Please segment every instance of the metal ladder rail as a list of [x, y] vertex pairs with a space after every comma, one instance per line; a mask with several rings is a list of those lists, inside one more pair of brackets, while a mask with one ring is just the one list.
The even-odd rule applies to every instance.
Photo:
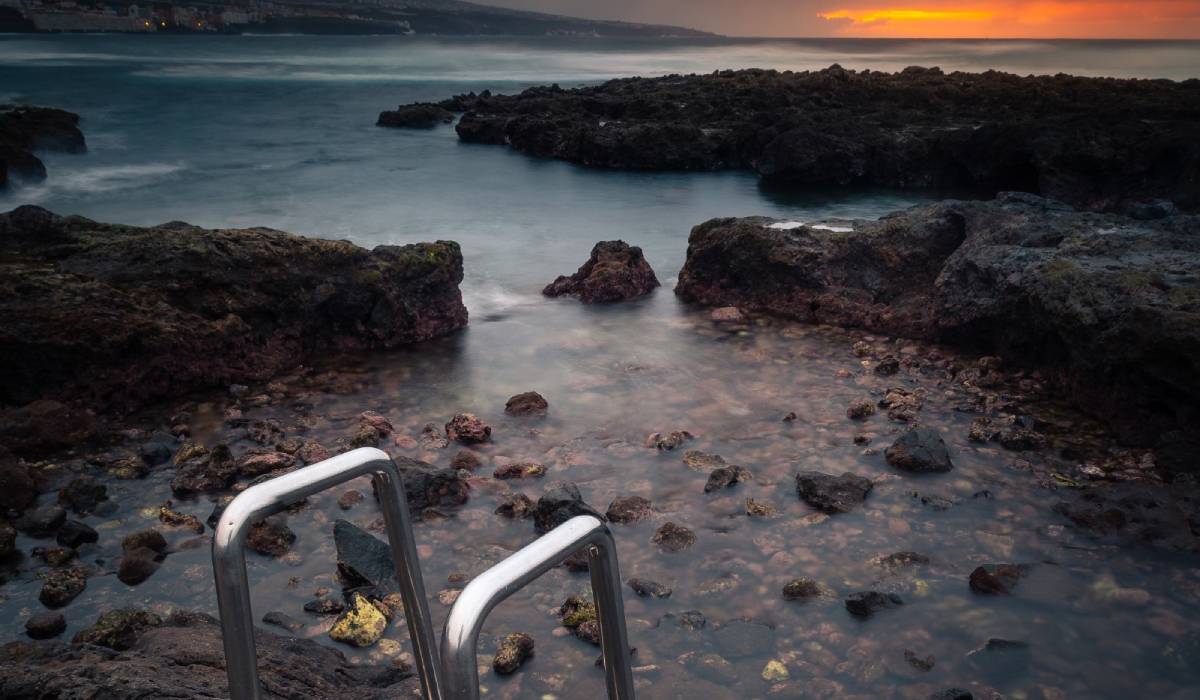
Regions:
[[484, 572], [465, 587], [449, 613], [441, 641], [442, 682], [446, 700], [478, 700], [480, 692], [477, 664], [477, 643], [485, 618], [502, 601], [560, 563], [571, 554], [582, 549], [587, 552], [592, 585], [601, 631], [601, 643], [609, 700], [634, 700], [634, 691], [621, 592], [621, 585], [614, 539], [604, 522], [593, 516], [582, 515], [574, 517]]
[[248, 488], [234, 499], [222, 513], [213, 541], [212, 556], [231, 700], [257, 700], [261, 698], [250, 596], [244, 556], [244, 541], [251, 525], [309, 496], [360, 476], [371, 476], [379, 496], [424, 696], [425, 700], [442, 700], [438, 655], [406, 499], [399, 469], [387, 454], [375, 448], [360, 448]]

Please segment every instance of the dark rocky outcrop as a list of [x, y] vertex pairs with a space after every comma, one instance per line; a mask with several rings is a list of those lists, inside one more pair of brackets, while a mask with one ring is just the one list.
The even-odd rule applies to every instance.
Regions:
[[543, 289], [543, 294], [550, 297], [576, 296], [584, 303], [590, 304], [628, 301], [648, 294], [660, 284], [640, 248], [618, 240], [598, 242], [593, 248], [589, 258], [572, 276], [561, 276]]
[[381, 111], [377, 121], [378, 126], [405, 128], [432, 128], [441, 124], [448, 124], [454, 121], [454, 114], [448, 110], [436, 104], [428, 103], [417, 103], [399, 106], [396, 110]]
[[885, 450], [885, 457], [889, 464], [904, 471], [920, 473], [936, 473], [947, 472], [954, 469], [944, 442], [937, 430], [926, 428], [917, 428], [903, 434], [889, 447]]
[[1014, 365], [1042, 369], [1085, 409], [1108, 421], [1125, 443], [1148, 446], [1173, 429], [1184, 433], [1200, 419], [1200, 240], [1200, 217], [1182, 215], [1156, 221], [1074, 211], [1058, 202], [1010, 192], [986, 203], [951, 201], [900, 211], [876, 221], [856, 221], [844, 231], [818, 227], [772, 228], [773, 219], [715, 219], [693, 229], [676, 293], [686, 300], [709, 306], [737, 306], [805, 321], [860, 328], [886, 334], [949, 343], [1003, 357]]
[[[259, 381], [298, 364], [317, 351], [393, 347], [445, 334], [464, 326], [468, 317], [458, 287], [463, 275], [461, 250], [454, 242], [375, 247], [371, 252], [346, 241], [310, 239], [268, 229], [206, 230], [193, 227], [140, 228], [97, 223], [80, 217], [62, 217], [29, 205], [0, 216], [0, 315], [7, 320], [0, 329], [0, 405], [19, 406], [41, 398], [76, 399], [99, 409], [128, 409], [191, 389]], [[0, 418], [0, 436], [15, 449], [35, 436], [28, 411], [9, 411]]]
[[0, 189], [4, 189], [13, 176], [39, 181], [47, 176], [43, 162], [32, 153], [36, 150], [58, 151], [72, 153], [82, 153], [86, 151], [84, 136], [78, 127], [79, 115], [59, 109], [9, 105], [0, 105]]
[[533, 87], [517, 95], [467, 94], [443, 101], [440, 107], [465, 113], [456, 128], [463, 141], [504, 145], [535, 156], [559, 158], [593, 167], [662, 170], [750, 169], [771, 181], [801, 184], [965, 189], [988, 194], [1011, 189], [1046, 195], [1095, 210], [1136, 209], [1153, 215], [1165, 207], [1145, 204], [1163, 198], [1188, 211], [1200, 206], [1200, 83], [1086, 78], [1064, 75], [1023, 77], [998, 72], [945, 74], [937, 68], [911, 67], [897, 73], [847, 70], [835, 65], [825, 70], [799, 73], [755, 69], [699, 75], [620, 79], [582, 88]]
[[577, 486], [570, 482], [561, 481], [550, 484], [536, 503], [533, 513], [534, 524], [537, 532], [543, 534], [572, 518], [579, 515], [591, 515], [601, 519], [605, 518], [598, 511], [583, 501], [582, 496]]
[[505, 413], [514, 416], [536, 416], [545, 415], [548, 410], [548, 402], [542, 395], [535, 391], [528, 391], [513, 396], [505, 403]]
[[863, 503], [874, 486], [871, 480], [848, 472], [838, 476], [812, 471], [798, 472], [795, 477], [798, 497], [809, 505], [822, 512], [832, 514], [850, 512]]
[[[126, 700], [169, 697], [184, 700], [202, 700], [229, 696], [220, 628], [214, 619], [200, 614], [177, 614], [159, 624], [133, 629], [121, 637], [120, 651], [90, 638], [78, 639], [70, 645], [59, 643], [13, 643], [0, 647], [0, 696], [12, 700], [87, 697]], [[406, 667], [373, 667], [350, 664], [340, 652], [307, 640], [256, 630], [258, 665], [265, 698], [336, 697], [342, 700], [375, 700], [411, 696], [418, 681]]]

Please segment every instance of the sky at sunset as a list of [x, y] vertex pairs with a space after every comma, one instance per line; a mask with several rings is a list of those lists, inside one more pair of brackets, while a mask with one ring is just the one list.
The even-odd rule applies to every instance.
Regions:
[[1137, 2], [1058, 0], [966, 0], [955, 2], [944, 0], [479, 0], [488, 4], [596, 18], [675, 24], [736, 36], [959, 37], [1003, 38], [1179, 38], [1200, 39], [1200, 0], [1144, 0]]

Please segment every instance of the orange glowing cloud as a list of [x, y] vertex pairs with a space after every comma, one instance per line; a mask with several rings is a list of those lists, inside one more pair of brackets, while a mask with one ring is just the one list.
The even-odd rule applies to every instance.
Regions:
[[981, 10], [932, 10], [910, 9], [880, 9], [876, 10], [840, 10], [819, 14], [821, 18], [829, 20], [847, 19], [856, 24], [866, 24], [878, 22], [899, 21], [935, 22], [940, 21], [978, 21], [991, 19], [995, 13]]
[[947, 0], [920, 0], [912, 5], [888, 5], [850, 0], [816, 15], [829, 23], [837, 34], [858, 36], [955, 37], [1139, 37], [1147, 38], [1200, 36], [1200, 3], [1195, 0], [1144, 0], [1140, 2], [1120, 2], [1116, 0], [978, 0], [964, 3]]

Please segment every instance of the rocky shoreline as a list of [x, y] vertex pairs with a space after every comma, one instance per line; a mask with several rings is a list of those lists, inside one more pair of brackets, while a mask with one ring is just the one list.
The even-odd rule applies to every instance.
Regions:
[[459, 245], [445, 241], [364, 250], [348, 242], [305, 238], [267, 229], [205, 230], [178, 221], [151, 228], [102, 224], [79, 217], [64, 217], [27, 205], [0, 216], [0, 313], [7, 320], [0, 329], [0, 354], [7, 358], [0, 374], [0, 442], [15, 450], [74, 444], [92, 432], [93, 413], [124, 412], [195, 390], [266, 380], [324, 352], [391, 348], [448, 334], [467, 325], [467, 312], [458, 287], [464, 273]]
[[43, 180], [46, 176], [46, 169], [41, 160], [34, 155], [35, 150], [59, 151], [70, 153], [83, 153], [87, 151], [84, 137], [78, 126], [80, 118], [77, 114], [57, 109], [10, 105], [0, 105], [0, 190], [4, 189], [15, 176], [31, 180]]
[[1135, 212], [1158, 199], [1190, 212], [1200, 207], [1200, 81], [1128, 80], [1075, 77], [1066, 75], [1022, 77], [998, 72], [946, 74], [936, 68], [910, 67], [898, 73], [847, 70], [836, 65], [824, 70], [798, 73], [758, 69], [650, 78], [626, 78], [584, 88], [534, 87], [516, 95], [464, 94], [434, 104], [420, 103], [381, 113], [380, 126], [428, 127], [448, 120], [449, 112], [462, 113], [455, 130], [465, 142], [504, 145], [533, 156], [557, 158], [592, 167], [643, 170], [752, 170], [767, 180], [807, 186], [878, 186], [907, 189], [965, 191], [988, 196], [1007, 189], [1045, 195], [1087, 210]]
[[821, 323], [949, 344], [1000, 357], [1015, 365], [1039, 370], [1080, 406], [1108, 422], [1128, 445], [1161, 446], [1168, 471], [1196, 475], [1194, 426], [1200, 418], [1200, 216], [1178, 215], [1147, 222], [1120, 216], [1078, 212], [1061, 203], [1024, 194], [1006, 194], [991, 202], [949, 201], [902, 211], [878, 220], [806, 224], [757, 218], [711, 220], [692, 229], [687, 257], [675, 291], [684, 300], [702, 305], [765, 312], [809, 323]]

